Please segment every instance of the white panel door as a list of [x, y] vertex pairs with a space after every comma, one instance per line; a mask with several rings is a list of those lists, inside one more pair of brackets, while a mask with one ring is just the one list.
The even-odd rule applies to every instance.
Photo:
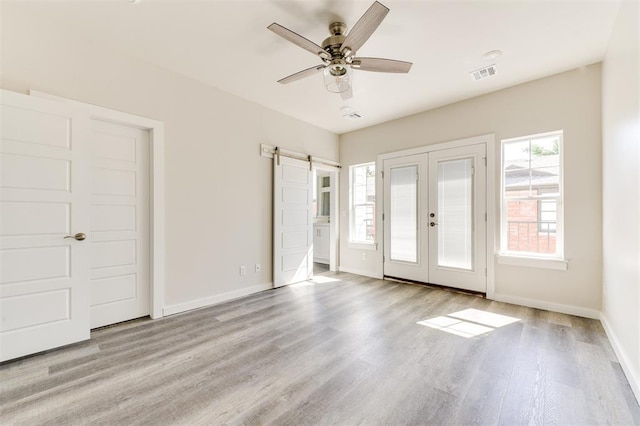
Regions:
[[[86, 157], [89, 117], [75, 107], [2, 90], [1, 109], [0, 188], [0, 361], [6, 360], [88, 339], [89, 335], [89, 291], [88, 282], [89, 242], [92, 236], [89, 230], [89, 189]], [[87, 240], [69, 238], [64, 238], [85, 232]]]
[[274, 288], [310, 279], [313, 272], [313, 237], [312, 214], [312, 174], [308, 162], [285, 157], [275, 156], [274, 161]]
[[425, 154], [421, 154], [385, 160], [384, 164], [384, 272], [386, 276], [424, 282], [428, 281], [428, 231], [424, 225], [424, 218], [427, 207], [427, 158]]
[[90, 315], [92, 328], [103, 326], [149, 315], [150, 303], [150, 272], [149, 268], [150, 236], [149, 224], [150, 140], [148, 131], [124, 125], [110, 123], [93, 119], [91, 123], [91, 194], [90, 227], [92, 238], [90, 244], [91, 251], [90, 276]]
[[486, 189], [485, 144], [437, 151], [429, 153], [429, 243], [430, 247], [429, 268], [429, 282], [473, 291], [486, 292], [486, 213], [485, 198]]

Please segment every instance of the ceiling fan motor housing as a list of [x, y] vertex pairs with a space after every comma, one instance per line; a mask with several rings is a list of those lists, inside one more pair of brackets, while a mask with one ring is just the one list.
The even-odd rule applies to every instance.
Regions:
[[326, 62], [331, 62], [331, 60], [339, 59], [344, 59], [345, 55], [341, 52], [341, 48], [344, 41], [346, 37], [345, 34], [347, 30], [346, 24], [339, 22], [335, 22], [329, 25], [329, 30], [332, 35], [324, 40], [321, 47], [331, 55], [331, 59]]

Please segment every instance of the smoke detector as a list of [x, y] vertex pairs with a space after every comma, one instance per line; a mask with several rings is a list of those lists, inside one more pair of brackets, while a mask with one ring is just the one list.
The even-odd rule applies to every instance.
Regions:
[[495, 60], [502, 55], [503, 52], [500, 50], [494, 50], [487, 52], [484, 54], [482, 56], [483, 59], [492, 61]]
[[353, 120], [362, 118], [362, 115], [356, 112], [352, 107], [348, 106], [344, 106], [340, 108], [343, 118]]
[[495, 64], [489, 66], [470, 72], [470, 76], [474, 81], [478, 81], [486, 79], [495, 75], [496, 75], [497, 71], [496, 66]]

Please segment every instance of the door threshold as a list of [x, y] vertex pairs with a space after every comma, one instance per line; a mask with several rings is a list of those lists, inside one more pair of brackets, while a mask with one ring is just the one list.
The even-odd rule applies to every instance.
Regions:
[[384, 274], [383, 279], [402, 283], [418, 285], [453, 292], [474, 296], [484, 298], [486, 298], [486, 293], [470, 290], [456, 288], [437, 284], [424, 282], [402, 278], [385, 275]]
[[149, 320], [151, 319], [149, 314], [143, 316], [120, 321], [114, 323], [96, 327], [95, 328], [91, 328], [91, 332], [92, 332], [108, 328], [124, 325], [123, 324], [135, 322], [143, 320]]

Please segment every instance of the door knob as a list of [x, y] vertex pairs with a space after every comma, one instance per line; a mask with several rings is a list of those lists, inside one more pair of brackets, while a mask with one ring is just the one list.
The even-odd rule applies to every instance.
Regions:
[[86, 239], [86, 234], [84, 233], [77, 233], [74, 235], [69, 235], [64, 237], [64, 239], [74, 238], [74, 239], [78, 241], [82, 241]]
[[430, 226], [433, 227], [434, 227], [438, 224], [437, 223], [432, 221], [431, 223], [430, 221]]

